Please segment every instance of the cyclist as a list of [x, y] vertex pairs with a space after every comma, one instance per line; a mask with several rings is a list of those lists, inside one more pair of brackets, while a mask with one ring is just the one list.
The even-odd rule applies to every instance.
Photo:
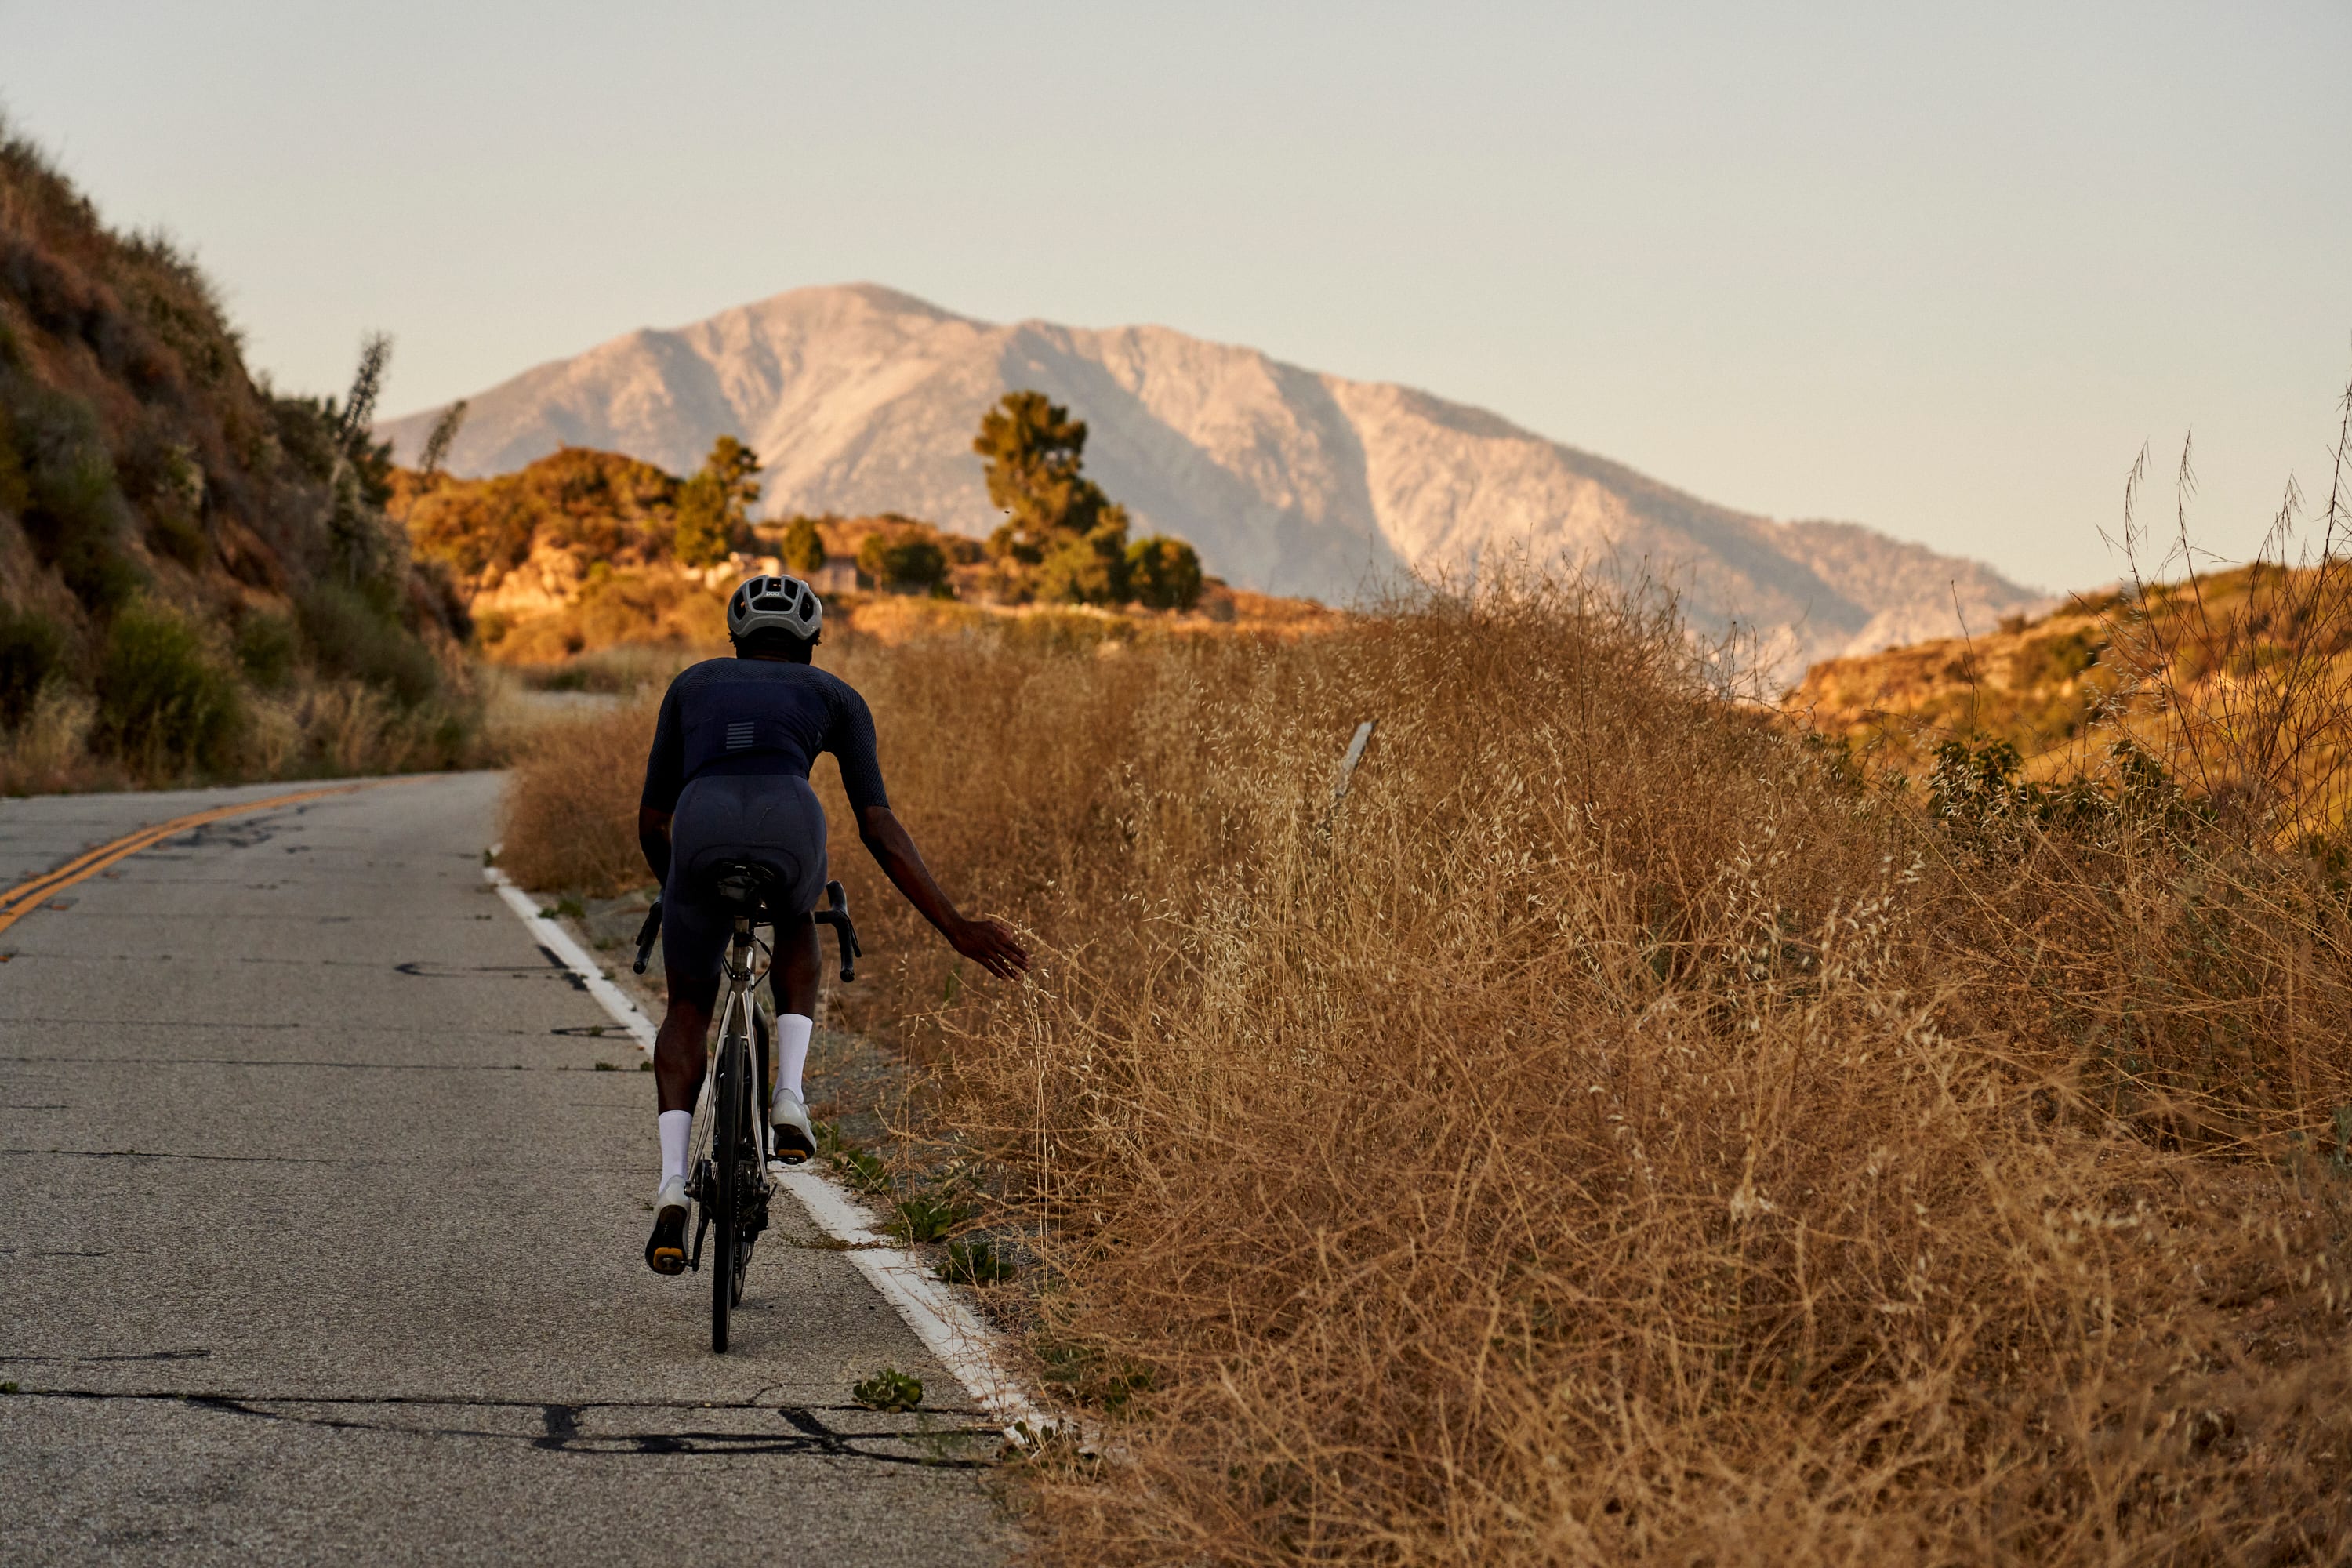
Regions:
[[765, 574], [742, 583], [730, 598], [726, 620], [736, 657], [701, 661], [680, 673], [667, 689], [648, 758], [638, 820], [639, 843], [661, 889], [661, 929], [669, 998], [655, 1050], [662, 1168], [646, 1260], [659, 1274], [685, 1268], [686, 1178], [691, 1111], [705, 1072], [706, 1041], [733, 919], [713, 898], [705, 879], [719, 862], [751, 860], [772, 872], [775, 940], [771, 984], [778, 1016], [773, 1052], [777, 1076], [769, 1113], [779, 1159], [796, 1163], [815, 1152], [814, 1131], [802, 1095], [802, 1075], [813, 1027], [821, 956], [812, 911], [827, 880], [825, 817], [807, 777], [818, 752], [833, 753], [863, 842], [896, 887], [959, 952], [1002, 978], [1027, 969], [1027, 955], [1008, 927], [994, 920], [963, 918], [936, 882], [887, 801], [868, 706], [846, 682], [810, 663], [821, 637], [822, 601], [803, 581]]

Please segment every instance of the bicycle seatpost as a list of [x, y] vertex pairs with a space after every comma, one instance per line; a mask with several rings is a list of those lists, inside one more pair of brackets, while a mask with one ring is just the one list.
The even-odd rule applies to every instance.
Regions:
[[632, 973], [642, 974], [646, 972], [652, 946], [658, 934], [661, 918], [661, 903], [657, 899], [652, 905], [639, 931], [636, 943], [637, 950]]

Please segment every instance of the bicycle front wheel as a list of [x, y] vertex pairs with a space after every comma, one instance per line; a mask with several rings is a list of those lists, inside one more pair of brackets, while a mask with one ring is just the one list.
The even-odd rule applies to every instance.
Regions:
[[744, 1054], [738, 1040], [722, 1039], [712, 1097], [714, 1178], [711, 1198], [712, 1285], [711, 1339], [713, 1353], [723, 1353], [729, 1349], [730, 1311], [741, 1294], [739, 1280], [741, 1259], [736, 1238], [740, 1227], [741, 1198], [740, 1168], [742, 1141], [739, 1133], [744, 1111], [744, 1077], [740, 1059]]

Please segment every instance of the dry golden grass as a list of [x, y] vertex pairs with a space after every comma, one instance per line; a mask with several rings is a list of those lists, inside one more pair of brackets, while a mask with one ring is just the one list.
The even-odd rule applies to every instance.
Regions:
[[[970, 634], [826, 651], [875, 707], [894, 800], [952, 890], [1034, 931], [1043, 962], [1024, 988], [961, 977], [835, 826], [835, 872], [850, 880], [874, 958], [850, 1021], [898, 1031], [936, 1071], [939, 1123], [988, 1152], [1006, 1212], [1044, 1228], [1050, 1363], [1102, 1412], [1119, 1458], [1095, 1472], [1039, 1465], [1020, 1491], [1047, 1563], [2331, 1563], [2352, 1552], [2344, 1233], [2352, 1211], [2352, 1035], [2344, 895], [2316, 867], [2200, 827], [2112, 820], [2062, 836], [2021, 820], [1939, 827], [1905, 796], [1859, 790], [1798, 737], [1713, 691], [1670, 615], [1541, 584], [1367, 615], [1320, 638], [1165, 638], [1076, 649]], [[564, 735], [517, 774], [507, 861], [543, 885], [635, 880], [625, 827], [650, 713], [642, 708]], [[1332, 764], [1360, 720], [1381, 727], [1344, 802], [1332, 803]]]

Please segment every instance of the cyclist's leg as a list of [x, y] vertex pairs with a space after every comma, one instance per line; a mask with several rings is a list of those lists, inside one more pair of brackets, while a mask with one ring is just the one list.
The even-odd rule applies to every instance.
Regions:
[[709, 1032], [719, 983], [716, 974], [695, 975], [674, 967], [667, 969], [668, 1001], [656, 1038], [654, 1057], [659, 1111], [692, 1111], [705, 1073]]
[[793, 922], [778, 922], [771, 986], [781, 1033], [777, 1082], [797, 1095], [801, 1093], [801, 1079], [818, 994], [821, 952], [816, 922], [804, 914]]
[[693, 1110], [705, 1071], [707, 1040], [731, 920], [698, 900], [691, 878], [680, 873], [713, 825], [696, 784], [689, 784], [673, 820], [674, 852], [671, 876], [663, 896], [662, 942], [668, 999], [654, 1050], [662, 1178], [656, 1192], [655, 1237], [647, 1244], [647, 1261], [658, 1273], [674, 1274], [685, 1267], [683, 1235], [688, 1203], [686, 1185]]
[[802, 1077], [813, 1032], [813, 1018], [817, 995], [820, 956], [815, 922], [803, 914], [796, 920], [778, 922], [771, 984], [776, 1012], [775, 1079], [771, 1089], [769, 1119], [774, 1130], [773, 1145], [780, 1159], [793, 1164], [815, 1153], [814, 1125], [806, 1112]]

